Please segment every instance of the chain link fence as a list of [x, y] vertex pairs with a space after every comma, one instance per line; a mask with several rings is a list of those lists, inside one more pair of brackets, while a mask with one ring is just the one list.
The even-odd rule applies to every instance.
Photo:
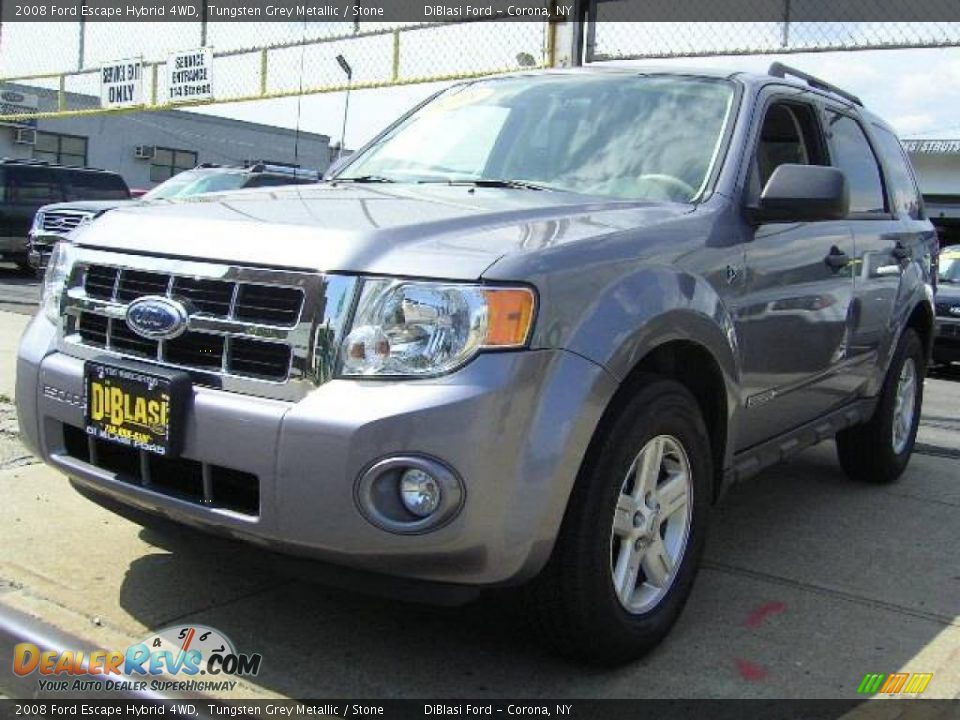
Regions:
[[[0, 46], [0, 86], [33, 87], [55, 92], [56, 102], [48, 102], [48, 91], [36, 113], [18, 112], [17, 119], [100, 113], [100, 66], [124, 59], [140, 58], [143, 62], [143, 103], [132, 110], [157, 110], [173, 107], [167, 88], [167, 62], [171, 54], [207, 46], [213, 49], [212, 81], [214, 97], [174, 103], [176, 107], [203, 104], [247, 101], [305, 94], [375, 88], [460, 79], [546, 66], [551, 52], [548, 23], [528, 22], [389, 23], [235, 22], [212, 21], [191, 23], [21, 22], [4, 25]], [[350, 81], [336, 58], [343, 55], [353, 71]], [[0, 114], [0, 123], [15, 116]]]
[[593, 26], [587, 45], [588, 61], [689, 57], [901, 48], [960, 46], [960, 22], [642, 22], [617, 20], [625, 10], [625, 6], [599, 4], [598, 20]]

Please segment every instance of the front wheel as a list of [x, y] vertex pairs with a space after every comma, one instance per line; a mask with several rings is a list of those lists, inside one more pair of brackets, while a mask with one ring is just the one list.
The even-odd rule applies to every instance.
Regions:
[[839, 460], [847, 476], [860, 481], [883, 484], [895, 481], [905, 470], [913, 450], [920, 419], [926, 366], [922, 343], [914, 330], [907, 328], [902, 334], [882, 388], [874, 414], [869, 421], [838, 433], [836, 440]]
[[676, 621], [690, 593], [702, 550], [712, 492], [712, 469], [709, 439], [696, 399], [679, 383], [651, 376], [644, 379], [639, 392], [621, 408], [586, 461], [572, 493], [555, 550], [544, 572], [528, 588], [530, 620], [545, 641], [567, 656], [601, 665], [617, 665], [640, 657], [658, 644]]

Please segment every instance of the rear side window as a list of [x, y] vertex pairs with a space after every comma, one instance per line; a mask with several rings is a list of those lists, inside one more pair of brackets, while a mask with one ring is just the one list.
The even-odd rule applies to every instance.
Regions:
[[130, 197], [128, 188], [121, 176], [109, 173], [72, 173], [68, 176], [69, 186], [69, 200], [103, 200], [126, 199]]
[[59, 184], [49, 169], [40, 167], [20, 167], [13, 170], [8, 169], [7, 196], [8, 202], [40, 206], [45, 204], [62, 201], [64, 197]]
[[851, 117], [830, 111], [827, 111], [828, 125], [831, 135], [831, 144], [833, 165], [845, 173], [849, 188], [851, 213], [884, 213], [886, 209], [883, 187], [879, 165], [871, 147], [859, 123]]
[[894, 207], [897, 213], [906, 215], [913, 219], [921, 219], [921, 199], [914, 175], [908, 162], [906, 154], [901, 144], [894, 134], [882, 126], [874, 125], [876, 139], [887, 168], [889, 189], [893, 199]]
[[7, 202], [6, 172], [4, 169], [0, 169], [0, 203]]

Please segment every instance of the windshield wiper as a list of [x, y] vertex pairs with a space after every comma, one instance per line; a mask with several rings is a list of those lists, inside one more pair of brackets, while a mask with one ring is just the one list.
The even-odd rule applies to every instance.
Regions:
[[477, 187], [522, 189], [540, 191], [552, 191], [554, 188], [522, 180], [506, 179], [449, 179], [445, 180], [428, 180], [418, 181], [418, 184], [437, 184], [460, 185], [468, 185]]
[[356, 183], [360, 184], [367, 183], [394, 183], [397, 181], [384, 176], [376, 175], [362, 175], [364, 176], [352, 177], [336, 177], [331, 179], [330, 182], [334, 184], [339, 182], [350, 183]]

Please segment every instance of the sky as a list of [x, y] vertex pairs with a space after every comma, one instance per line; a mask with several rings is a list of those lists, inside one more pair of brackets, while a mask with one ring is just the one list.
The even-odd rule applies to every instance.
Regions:
[[[861, 97], [866, 106], [892, 124], [903, 138], [960, 138], [960, 48], [916, 49], [719, 57], [603, 63], [612, 65], [705, 67], [765, 73], [772, 61], [778, 60], [820, 77]], [[447, 84], [430, 84], [352, 92], [349, 109], [346, 147], [355, 148], [366, 142], [398, 116]], [[297, 97], [251, 103], [225, 104], [194, 110], [246, 120], [292, 127], [297, 127]], [[335, 142], [340, 137], [344, 106], [344, 93], [303, 96], [300, 100], [299, 116], [301, 129], [330, 135]]]

